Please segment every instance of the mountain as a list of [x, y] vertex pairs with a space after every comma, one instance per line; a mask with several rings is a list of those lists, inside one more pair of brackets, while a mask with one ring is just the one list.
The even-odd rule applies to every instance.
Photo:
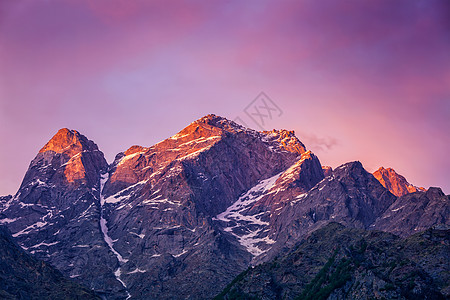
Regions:
[[404, 236], [438, 225], [448, 226], [448, 197], [431, 188], [426, 192], [411, 193], [400, 197], [395, 196], [358, 162], [351, 162], [333, 169], [321, 165], [319, 158], [300, 142], [293, 131], [277, 130], [257, 132], [215, 115], [208, 115], [193, 122], [173, 136], [152, 146], [132, 146], [117, 155], [111, 164], [107, 164], [102, 153], [94, 143], [77, 131], [62, 129], [41, 149], [32, 162], [17, 193], [0, 199], [0, 223], [7, 225], [18, 244], [27, 252], [57, 268], [65, 276], [85, 285], [107, 299], [209, 299], [216, 295], [240, 273], [249, 267], [285, 254], [314, 231], [334, 221], [359, 230], [379, 229]]
[[[108, 166], [102, 152], [99, 151], [97, 145], [75, 130], [60, 129], [39, 152], [32, 161], [16, 195], [3, 204], [0, 222], [7, 224], [14, 238], [21, 247], [37, 258], [48, 262], [66, 276], [74, 279], [97, 291], [101, 295], [119, 295], [124, 292], [123, 287], [116, 279], [112, 271], [113, 266], [117, 264], [114, 254], [109, 250], [99, 229], [100, 213], [100, 173], [107, 170]], [[98, 268], [91, 268], [94, 264]]]
[[234, 203], [239, 196], [263, 179], [274, 176], [289, 167], [305, 150], [304, 145], [294, 136], [293, 132], [284, 131], [258, 132], [244, 128], [233, 122], [210, 114], [192, 123], [174, 136], [151, 147], [134, 146], [117, 156], [106, 178], [102, 193], [104, 210], [110, 236], [120, 264], [120, 277], [126, 284], [132, 296], [153, 297], [162, 299], [175, 297], [204, 299], [211, 296], [248, 265], [251, 255], [232, 238], [227, 237], [211, 218]]
[[431, 187], [425, 192], [421, 191], [404, 195], [400, 197], [378, 218], [373, 227], [381, 230], [390, 232], [405, 237], [425, 230], [433, 226], [439, 226], [445, 228], [450, 227], [450, 223], [448, 219], [450, 215], [450, 197], [445, 195], [440, 188]]
[[369, 173], [365, 170], [360, 162], [350, 162], [335, 169], [332, 175], [323, 179], [306, 192], [293, 195], [277, 213], [269, 227], [268, 236], [275, 241], [265, 257], [258, 258], [256, 262], [267, 261], [281, 252], [289, 249], [311, 232], [331, 221], [339, 222], [348, 226], [367, 229], [371, 228], [379, 216], [395, 201], [396, 197], [388, 191]]
[[0, 225], [0, 299], [101, 299], [93, 293], [93, 292], [63, 277], [61, 273], [44, 262], [35, 260], [17, 245], [12, 239], [6, 227]]
[[[305, 147], [295, 136], [293, 132], [284, 131], [258, 132], [244, 128], [233, 122], [213, 115], [209, 115], [194, 122], [174, 136], [148, 148], [135, 145], [117, 156], [104, 189], [105, 198], [109, 198], [106, 203], [116, 202], [119, 196], [124, 197], [131, 186], [139, 185], [144, 197], [150, 197], [157, 189], [172, 189], [173, 178], [181, 180], [175, 184], [190, 186], [185, 190], [178, 186], [178, 197], [181, 203], [191, 203], [204, 215], [214, 215], [222, 211], [233, 202], [238, 195], [250, 188], [261, 179], [272, 176], [290, 166], [298, 156], [305, 152]], [[160, 195], [166, 197], [170, 195]]]
[[406, 239], [402, 239], [394, 235], [382, 232], [348, 228], [338, 223], [331, 223], [315, 231], [286, 254], [280, 256], [269, 262], [249, 268], [234, 279], [215, 299], [412, 299], [444, 299], [444, 294], [449, 297], [449, 280], [450, 268], [448, 263], [450, 239], [450, 230], [429, 230]]
[[224, 228], [223, 230], [230, 233], [237, 238], [240, 244], [246, 248], [249, 253], [256, 257], [260, 256], [267, 252], [277, 240], [272, 238], [274, 226], [279, 218], [280, 212], [284, 212], [287, 205], [293, 204], [292, 199], [299, 195], [303, 195], [324, 178], [323, 172], [318, 158], [312, 152], [308, 151], [303, 153], [297, 161], [284, 171], [272, 177], [260, 181], [252, 188], [238, 198], [238, 200], [215, 218]]
[[425, 189], [421, 187], [417, 187], [407, 182], [407, 180], [401, 175], [391, 168], [384, 169], [386, 168], [381, 167], [373, 173], [374, 177], [386, 188], [393, 194], [399, 197], [407, 194], [419, 191], [425, 191]]

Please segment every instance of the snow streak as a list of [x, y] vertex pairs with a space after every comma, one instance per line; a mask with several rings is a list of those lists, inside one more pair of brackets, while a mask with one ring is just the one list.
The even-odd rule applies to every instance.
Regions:
[[109, 173], [104, 173], [106, 174], [101, 175], [100, 184], [100, 207], [101, 205], [100, 214], [100, 227], [105, 241], [109, 247], [111, 251], [115, 254], [119, 262], [119, 266], [114, 273], [116, 278], [122, 285], [125, 289], [127, 294], [127, 300], [131, 297], [130, 293], [128, 292], [126, 284], [120, 279], [121, 273], [121, 264], [127, 262], [128, 260], [123, 258], [114, 248], [114, 242], [110, 236], [108, 235], [108, 231], [107, 222], [103, 214], [103, 208], [105, 201], [103, 194], [102, 194], [104, 186], [107, 181], [109, 177]]

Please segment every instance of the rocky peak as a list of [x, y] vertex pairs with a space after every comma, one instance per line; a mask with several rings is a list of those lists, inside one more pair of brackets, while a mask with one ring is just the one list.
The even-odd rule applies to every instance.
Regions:
[[[235, 151], [248, 152], [247, 159], [256, 159], [267, 168], [272, 169], [269, 165], [273, 166], [278, 172], [292, 164], [306, 150], [304, 146], [295, 136], [294, 131], [280, 130], [275, 130], [267, 132], [260, 132], [246, 128], [232, 121], [222, 117], [210, 114], [193, 122], [173, 136], [150, 147], [133, 146], [117, 156], [113, 164], [109, 181], [105, 184], [105, 195], [109, 196], [121, 190], [139, 182], [147, 181], [151, 184], [155, 183], [170, 170], [179, 170], [178, 175], [188, 163], [196, 160], [211, 150], [224, 159], [228, 157], [231, 161], [237, 157]], [[273, 176], [272, 171], [267, 175], [262, 169], [256, 172], [262, 177], [268, 177]], [[176, 167], [176, 165], [183, 165], [183, 167]]]
[[295, 132], [292, 130], [290, 131], [282, 129], [283, 130], [274, 130], [270, 131], [265, 131], [261, 132], [265, 135], [265, 140], [275, 142], [280, 150], [301, 154], [305, 152], [306, 148], [304, 144], [300, 142], [300, 140], [295, 136]]
[[274, 186], [278, 189], [285, 190], [289, 188], [296, 187], [300, 188], [299, 192], [307, 192], [315, 185], [324, 178], [324, 174], [320, 163], [318, 158], [309, 150], [302, 154], [299, 160], [283, 173], [276, 181]]
[[427, 197], [431, 198], [438, 197], [446, 197], [446, 196], [442, 190], [441, 188], [437, 187], [430, 187], [425, 193]]
[[331, 176], [333, 171], [332, 167], [328, 166], [322, 166], [322, 169], [325, 177]]
[[134, 145], [124, 152], [117, 155], [111, 170], [111, 176], [105, 187], [105, 191], [107, 195], [113, 194], [126, 187], [138, 182], [151, 179], [150, 182], [156, 182], [167, 171], [175, 165], [187, 160], [196, 158], [203, 152], [209, 149], [222, 140], [227, 131], [216, 125], [222, 122], [226, 119], [210, 115], [193, 122], [173, 136], [149, 147], [145, 147]]
[[[108, 165], [104, 157], [95, 144], [77, 131], [66, 129], [62, 129], [42, 148], [30, 164], [20, 188], [14, 197], [6, 201], [1, 200], [3, 208], [0, 217], [0, 223], [6, 224], [19, 245], [37, 258], [49, 262], [67, 277], [71, 276], [95, 289], [101, 281], [105, 292], [109, 294], [111, 290], [117, 291], [123, 287], [115, 278], [114, 274], [106, 268], [99, 268], [94, 273], [88, 272], [82, 274], [80, 270], [86, 270], [93, 265], [97, 265], [99, 261], [107, 261], [112, 265], [116, 262], [103, 238], [99, 225], [100, 213], [100, 175], [107, 171]], [[59, 299], [65, 297], [61, 296], [51, 297], [34, 297], [38, 299]], [[28, 299], [32, 297], [23, 296]]]
[[[245, 133], [257, 137], [265, 142], [270, 144], [270, 147], [275, 150], [285, 151], [300, 154], [304, 153], [306, 149], [305, 145], [295, 136], [295, 132], [292, 130], [287, 130], [283, 129], [279, 130], [274, 129], [270, 131], [263, 131], [259, 132], [242, 126], [234, 122], [223, 117], [218, 116], [211, 114], [191, 123], [185, 130], [189, 128], [193, 125], [206, 125], [210, 131], [212, 127], [231, 133]], [[184, 130], [179, 134], [186, 133]]]
[[186, 139], [190, 139], [223, 137], [231, 134], [233, 136], [249, 136], [263, 141], [271, 150], [280, 152], [280, 151], [293, 153], [300, 155], [306, 151], [306, 148], [295, 135], [295, 131], [281, 130], [264, 131], [259, 132], [252, 129], [246, 128], [226, 118], [210, 114], [193, 122], [177, 134], [167, 140], [181, 140], [184, 144]]
[[97, 185], [99, 176], [98, 173], [102, 170], [106, 170], [107, 164], [102, 152], [99, 151], [96, 144], [77, 131], [64, 128], [58, 131], [45, 145], [33, 159], [22, 183], [21, 189], [36, 181], [38, 177], [37, 183], [42, 185], [49, 184], [51, 180], [53, 184], [61, 184], [65, 182], [77, 185], [82, 184], [87, 184], [93, 187]]
[[218, 116], [214, 114], [209, 114], [195, 121], [191, 124], [207, 124], [207, 125], [222, 129], [223, 130], [234, 133], [239, 131], [243, 131], [247, 129], [246, 128], [232, 121], [220, 116]]
[[143, 152], [145, 148], [141, 146], [135, 145], [134, 145], [124, 152], [125, 156], [131, 155], [136, 153], [139, 152]]
[[374, 177], [386, 188], [395, 195], [399, 197], [409, 193], [416, 192], [420, 190], [423, 191], [426, 189], [422, 188], [416, 187], [411, 184], [401, 175], [391, 168], [384, 169], [386, 168], [381, 167], [373, 173]]
[[[316, 205], [319, 206], [320, 199], [335, 199], [335, 220], [348, 222], [357, 226], [362, 226], [366, 227], [372, 224], [379, 215], [382, 214], [397, 198], [386, 189], [368, 172], [364, 168], [360, 161], [354, 161], [342, 165], [333, 170], [333, 174], [316, 187], [319, 189], [310, 192], [310, 197], [316, 198]], [[339, 219], [340, 214], [343, 218]]]
[[338, 167], [333, 171], [333, 176], [334, 174], [337, 178], [352, 177], [358, 177], [367, 173], [360, 161], [352, 161], [354, 162], [349, 162], [342, 165]]
[[69, 155], [78, 153], [84, 150], [98, 150], [97, 146], [93, 142], [88, 140], [85, 136], [81, 135], [78, 131], [74, 130], [70, 130], [66, 128], [61, 128], [50, 140], [38, 153], [43, 153], [48, 151], [52, 151], [56, 153], [66, 153]]

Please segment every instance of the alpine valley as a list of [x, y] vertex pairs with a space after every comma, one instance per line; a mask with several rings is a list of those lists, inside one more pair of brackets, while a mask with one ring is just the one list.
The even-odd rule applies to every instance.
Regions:
[[1, 228], [0, 261], [0, 296], [9, 299], [240, 299], [450, 299], [450, 198], [435, 186], [427, 189], [414, 186], [393, 170], [381, 168], [371, 175], [358, 161], [346, 163], [334, 169], [321, 165], [319, 158], [296, 137], [293, 131], [279, 130], [257, 132], [215, 115], [208, 115], [192, 123], [175, 135], [151, 147], [133, 146], [121, 153], [109, 165], [95, 143], [75, 130], [62, 129], [43, 147], [32, 161], [16, 195], [0, 197], [0, 223], [7, 228]]

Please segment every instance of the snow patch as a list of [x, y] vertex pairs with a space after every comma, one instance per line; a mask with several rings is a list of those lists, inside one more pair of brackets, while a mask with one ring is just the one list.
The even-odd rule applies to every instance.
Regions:
[[290, 204], [292, 206], [296, 203], [298, 202], [307, 196], [307, 193], [303, 193], [299, 195], [294, 198], [295, 199], [291, 201]]
[[20, 216], [19, 218], [15, 218], [11, 219], [7, 218], [0, 220], [0, 224], [7, 224], [12, 223], [20, 219]]
[[187, 155], [183, 156], [179, 158], [176, 159], [179, 161], [186, 160], [195, 158], [197, 157], [203, 152], [210, 149], [212, 146], [213, 145], [209, 145], [209, 146], [202, 148]]
[[133, 232], [129, 232], [132, 234], [140, 238], [141, 239], [143, 239], [145, 236], [145, 234], [138, 234]]
[[6, 202], [0, 210], [0, 212], [6, 211], [9, 208], [13, 201], [17, 200], [21, 194], [19, 191], [16, 195]]
[[174, 255], [171, 256], [175, 257], [179, 257], [187, 253], [188, 251], [184, 249], [183, 250], [181, 253]]
[[270, 190], [270, 189], [282, 173], [281, 173], [269, 178], [261, 181], [242, 196], [225, 211], [220, 214], [216, 216], [216, 219], [227, 222], [234, 220], [244, 220], [252, 222], [258, 225], [268, 225], [268, 222], [263, 222], [258, 219], [254, 216], [247, 216], [240, 214], [245, 210], [264, 196], [266, 191]]
[[120, 277], [121, 277], [121, 268], [119, 267], [114, 273], [114, 274], [116, 278], [122, 285], [125, 289], [127, 294], [127, 298], [126, 299], [132, 298], [131, 297], [131, 296], [127, 289], [127, 287], [125, 283], [125, 282], [122, 281]]
[[102, 216], [100, 220], [101, 231], [102, 231], [104, 238], [105, 241], [108, 245], [110, 249], [116, 256], [121, 263], [125, 263], [129, 260], [123, 258], [114, 248], [114, 243], [115, 241], [111, 239], [111, 238], [108, 234], [108, 229], [106, 224], [107, 222]]
[[41, 228], [47, 225], [49, 223], [45, 222], [40, 222], [40, 221], [28, 226], [24, 229], [14, 234], [11, 235], [14, 237], [16, 237], [22, 235], [27, 234], [31, 231], [36, 229]]
[[404, 205], [398, 208], [390, 210], [393, 212], [394, 212], [398, 211], [404, 208], [406, 205]]
[[270, 249], [262, 250], [258, 247], [258, 244], [263, 242], [270, 245], [275, 243], [275, 241], [266, 236], [267, 237], [259, 238], [256, 236], [262, 231], [260, 230], [257, 230], [253, 231], [248, 234], [242, 236], [238, 236], [238, 239], [241, 245], [243, 245], [247, 250], [249, 252], [254, 256], [257, 256], [265, 252]]
[[[264, 213], [253, 215], [246, 215], [245, 212], [252, 207], [254, 203], [261, 199], [270, 189], [274, 187], [276, 180], [284, 173], [282, 172], [267, 179], [261, 181], [243, 195], [225, 211], [216, 216], [215, 219], [225, 222], [237, 223], [237, 225], [225, 227], [224, 231], [229, 232], [233, 235], [236, 236], [240, 244], [246, 248], [248, 252], [254, 256], [258, 256], [269, 249], [264, 250], [260, 249], [259, 244], [264, 243], [270, 245], [276, 242], [267, 237], [260, 237], [261, 234], [265, 234], [265, 227], [269, 225], [269, 223], [261, 220], [260, 218]], [[236, 234], [233, 229], [243, 228], [246, 232], [249, 224], [257, 228], [246, 234]]]
[[214, 140], [219, 139], [222, 137], [220, 136], [212, 136], [207, 138], [205, 137], [201, 137], [197, 139], [181, 144], [176, 148], [178, 148], [186, 146], [192, 147], [192, 144], [197, 144], [205, 142], [209, 140]]
[[[85, 217], [88, 213], [91, 208], [94, 207], [94, 203], [91, 203], [88, 208], [84, 211], [83, 211], [79, 217], [77, 217], [77, 219], [81, 219]], [[51, 216], [53, 215], [52, 213]]]
[[117, 165], [117, 167], [121, 166], [126, 161], [132, 158], [142, 154], [145, 154], [145, 152], [137, 152], [132, 154], [131, 154], [123, 157]]
[[36, 180], [30, 183], [30, 185], [35, 186], [35, 185], [38, 186], [47, 186], [47, 184], [39, 179], [36, 179]]
[[130, 198], [132, 194], [124, 195], [125, 193], [134, 188], [140, 185], [146, 184], [149, 181], [147, 180], [143, 180], [124, 189], [111, 196], [107, 197], [109, 198], [104, 199], [104, 203], [112, 203], [110, 204], [116, 203], [121, 201], [126, 200]]
[[33, 246], [29, 247], [30, 248], [38, 248], [42, 246], [46, 246], [47, 247], [55, 245], [59, 243], [59, 241], [55, 241], [57, 242], [48, 243], [42, 242]]
[[138, 268], [136, 268], [136, 269], [132, 271], [127, 273], [128, 274], [143, 273], [147, 272], [146, 270], [142, 270]]
[[162, 203], [166, 203], [168, 204], [180, 206], [181, 205], [180, 202], [178, 202], [170, 201], [170, 200], [166, 198], [158, 200], [160, 198], [162, 198], [162, 195], [157, 195], [159, 196], [146, 200], [143, 201], [142, 204], [147, 205], [157, 205]]

